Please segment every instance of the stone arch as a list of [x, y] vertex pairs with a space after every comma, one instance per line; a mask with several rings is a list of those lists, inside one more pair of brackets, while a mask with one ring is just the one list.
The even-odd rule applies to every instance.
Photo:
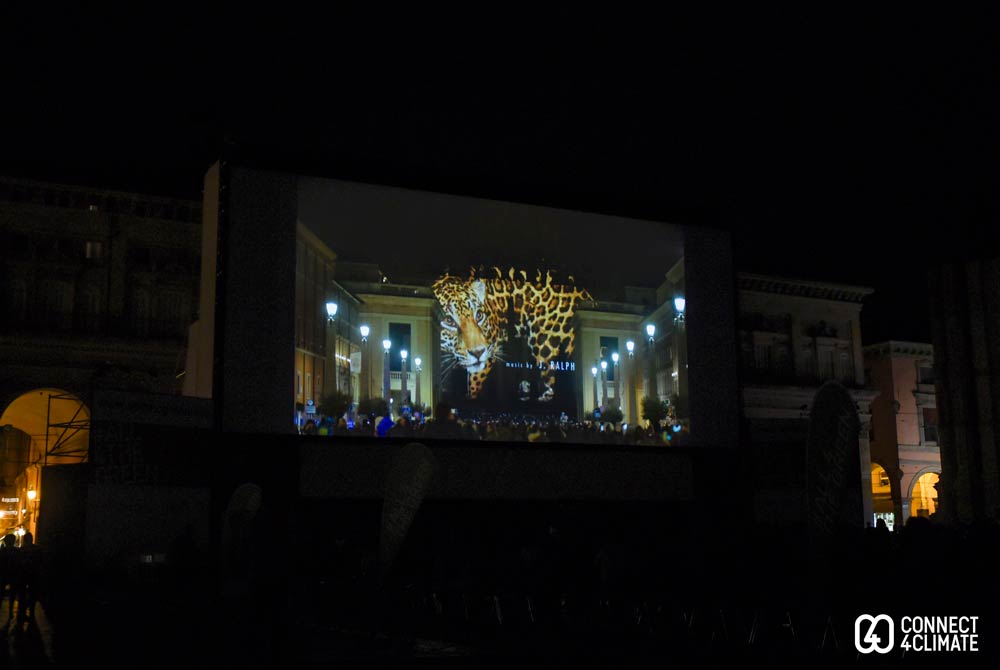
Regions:
[[37, 534], [38, 507], [43, 496], [41, 470], [46, 465], [81, 463], [89, 459], [90, 410], [79, 397], [63, 389], [51, 388], [38, 388], [18, 395], [6, 404], [0, 417], [0, 472], [2, 476], [2, 498], [15, 501], [15, 505], [0, 504], [0, 519], [5, 530], [15, 525]]
[[[867, 520], [875, 524], [878, 518], [886, 518], [887, 523], [892, 526], [899, 522], [897, 507], [898, 492], [900, 482], [892, 470], [879, 461], [871, 459], [871, 484], [870, 488], [872, 499], [872, 511], [875, 518]], [[884, 516], [891, 514], [891, 518]], [[884, 479], [885, 484], [881, 484]]]
[[931, 465], [923, 468], [914, 474], [910, 481], [906, 495], [907, 498], [912, 498], [913, 490], [918, 480], [925, 475], [929, 473], [933, 473], [940, 476], [941, 472], [941, 468], [936, 465]]
[[23, 392], [10, 400], [0, 415], [0, 426], [10, 425], [31, 437], [33, 453], [42, 461], [48, 464], [55, 464], [86, 461], [88, 452], [90, 424], [90, 411], [86, 404], [75, 394], [64, 389], [45, 387]]
[[[915, 506], [913, 502], [914, 494], [918, 484], [925, 476], [933, 474], [939, 478], [941, 473], [940, 466], [932, 465], [923, 468], [916, 473], [912, 478], [909, 484], [906, 499], [909, 503], [910, 516], [919, 516], [918, 509], [922, 509]], [[937, 511], [938, 501], [937, 495], [933, 498], [934, 502], [934, 509], [930, 510], [929, 514], [933, 514]], [[937, 481], [932, 484], [936, 485]]]

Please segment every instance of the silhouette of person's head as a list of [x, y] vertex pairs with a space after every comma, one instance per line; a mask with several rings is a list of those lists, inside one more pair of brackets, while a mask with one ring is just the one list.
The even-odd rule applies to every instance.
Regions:
[[446, 421], [450, 419], [451, 415], [451, 409], [449, 404], [445, 402], [439, 402], [436, 406], [434, 412], [434, 418], [439, 421]]

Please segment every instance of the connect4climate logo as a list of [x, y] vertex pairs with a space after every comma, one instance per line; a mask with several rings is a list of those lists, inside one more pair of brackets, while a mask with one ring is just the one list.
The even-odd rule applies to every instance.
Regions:
[[[900, 620], [901, 639], [899, 647], [903, 652], [978, 652], [978, 616], [903, 616]], [[896, 638], [895, 621], [887, 614], [874, 615], [862, 614], [855, 620], [855, 648], [862, 654], [876, 653], [883, 654], [889, 653], [895, 646]]]
[[[883, 614], [875, 616], [863, 614], [856, 618], [854, 629], [855, 648], [862, 654], [868, 654], [874, 651], [881, 654], [889, 653], [893, 648], [895, 641], [895, 624], [890, 616]], [[885, 622], [887, 627], [881, 627], [882, 635], [877, 634], [880, 630], [878, 623]]]

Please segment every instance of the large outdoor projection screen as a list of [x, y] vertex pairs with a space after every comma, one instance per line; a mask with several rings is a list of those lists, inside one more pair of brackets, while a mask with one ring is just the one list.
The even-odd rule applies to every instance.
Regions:
[[388, 402], [390, 416], [421, 422], [445, 406], [481, 439], [497, 426], [561, 427], [565, 442], [585, 428], [646, 428], [643, 398], [659, 398], [671, 413], [656, 429], [674, 425], [686, 445], [731, 446], [736, 442], [738, 415], [732, 252], [728, 235], [714, 229], [266, 171], [223, 163], [213, 168], [205, 188], [218, 192], [218, 209], [205, 215], [217, 228], [215, 327], [211, 340], [217, 421], [224, 430], [290, 432], [305, 409], [311, 415], [334, 392], [351, 402], [338, 416], [360, 427], [362, 414], [377, 398]]

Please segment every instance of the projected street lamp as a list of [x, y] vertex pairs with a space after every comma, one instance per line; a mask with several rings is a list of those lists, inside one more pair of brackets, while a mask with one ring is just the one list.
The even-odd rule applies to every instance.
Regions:
[[370, 398], [371, 384], [371, 375], [370, 346], [368, 342], [368, 337], [371, 328], [367, 325], [361, 325], [359, 329], [361, 336], [361, 346], [362, 350], [361, 355], [361, 372], [360, 374], [362, 387], [361, 400], [366, 400]]
[[415, 372], [415, 378], [416, 392], [415, 397], [416, 405], [422, 408], [420, 393], [420, 374], [422, 370], [422, 360], [419, 356], [414, 358]]
[[608, 365], [606, 360], [600, 360], [601, 374], [601, 406], [604, 407], [607, 403], [607, 382], [606, 378]]
[[401, 378], [401, 410], [408, 405], [407, 388], [407, 372], [406, 368], [408, 353], [404, 348], [400, 353], [402, 363]]
[[687, 365], [685, 323], [686, 300], [683, 296], [679, 295], [674, 297], [674, 306], [676, 313], [674, 320], [672, 352], [673, 350], [672, 374], [674, 387], [672, 391], [677, 397], [678, 406], [674, 409], [678, 418], [687, 416]]
[[646, 326], [646, 331], [648, 338], [647, 350], [649, 370], [649, 382], [647, 386], [648, 391], [647, 396], [654, 398], [658, 398], [657, 382], [656, 377], [655, 344], [655, 339], [656, 327], [653, 323]]
[[384, 351], [383, 378], [383, 398], [388, 401], [390, 398], [390, 361], [389, 356], [392, 343], [390, 339], [383, 339], [382, 344]]
[[635, 343], [632, 339], [625, 342], [628, 354], [626, 386], [627, 384], [628, 422], [630, 426], [636, 425], [637, 421], [637, 413], [635, 387], [635, 364], [634, 355]]
[[[333, 333], [332, 347], [331, 344], [331, 329], [327, 327], [326, 334], [326, 351], [333, 353], [332, 361], [333, 375], [333, 387], [334, 391], [338, 390], [339, 379], [337, 357], [337, 351], [336, 332]], [[327, 324], [329, 326], [335, 323], [338, 305], [335, 301], [329, 301], [325, 304], [327, 315]]]
[[593, 403], [595, 411], [599, 407], [598, 402], [597, 379], [597, 367], [592, 367], [591, 371], [593, 379]]

